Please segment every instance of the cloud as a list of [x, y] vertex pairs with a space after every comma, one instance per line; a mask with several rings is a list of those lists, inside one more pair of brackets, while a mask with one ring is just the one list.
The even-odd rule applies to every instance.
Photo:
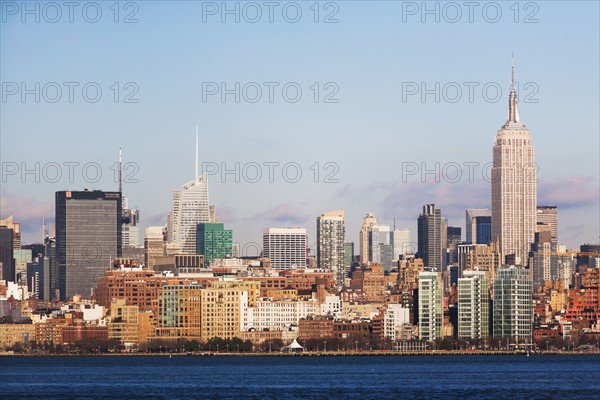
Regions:
[[271, 225], [281, 225], [290, 226], [288, 225], [300, 226], [310, 220], [310, 217], [301, 211], [301, 207], [293, 206], [286, 203], [277, 205], [276, 207], [255, 214], [249, 218], [250, 220], [259, 221], [264, 224]]
[[597, 179], [587, 176], [574, 175], [570, 176], [558, 177], [545, 181], [538, 185], [538, 204], [556, 205], [561, 209], [565, 209], [580, 208], [593, 205], [597, 206], [600, 202], [600, 188]]
[[42, 240], [42, 227], [44, 217], [49, 225], [54, 222], [55, 208], [53, 200], [41, 201], [26, 197], [12, 196], [3, 191], [1, 195], [0, 204], [0, 217], [4, 218], [10, 215], [14, 215], [14, 221], [21, 224], [22, 239], [23, 243], [38, 242]]

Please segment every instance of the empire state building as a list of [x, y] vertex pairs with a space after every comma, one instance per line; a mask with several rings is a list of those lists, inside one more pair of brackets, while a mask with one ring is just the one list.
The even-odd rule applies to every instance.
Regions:
[[526, 264], [530, 245], [534, 240], [536, 221], [536, 210], [537, 196], [536, 192], [537, 176], [534, 154], [534, 148], [531, 142], [529, 131], [519, 118], [518, 107], [514, 76], [514, 62], [512, 71], [508, 118], [506, 122], [497, 133], [493, 153], [492, 182], [491, 192], [492, 198], [492, 240], [498, 240], [503, 257], [514, 255], [514, 264], [523, 266]]

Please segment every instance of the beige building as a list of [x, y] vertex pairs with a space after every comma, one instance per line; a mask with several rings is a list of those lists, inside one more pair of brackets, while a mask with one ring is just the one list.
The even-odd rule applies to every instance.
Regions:
[[161, 288], [159, 294], [159, 312], [155, 334], [154, 338], [165, 340], [174, 340], [181, 338], [190, 340], [194, 339], [201, 340], [201, 316], [200, 303], [202, 287], [198, 285], [190, 284], [188, 285], [166, 285]]
[[0, 324], [0, 349], [6, 348], [12, 346], [17, 343], [26, 344], [31, 341], [35, 340], [35, 324]]
[[359, 234], [359, 249], [360, 261], [362, 265], [366, 265], [369, 261], [369, 232], [371, 231], [372, 227], [378, 225], [377, 221], [375, 217], [372, 213], [367, 213], [363, 220]]
[[257, 301], [260, 295], [260, 283], [247, 281], [212, 281], [209, 287], [201, 290], [201, 336], [204, 341], [214, 337], [219, 337], [225, 339], [229, 339], [240, 336], [240, 332], [247, 331], [252, 321], [252, 317], [250, 309], [256, 307]]
[[110, 310], [109, 339], [116, 339], [126, 346], [139, 343], [139, 322], [138, 318], [139, 314], [139, 307], [136, 305], [126, 305], [126, 299], [113, 299]]
[[424, 264], [422, 259], [418, 258], [408, 258], [399, 261], [398, 276], [398, 289], [401, 291], [406, 291], [418, 288], [419, 273], [424, 271]]
[[472, 271], [476, 270], [488, 272], [488, 283], [490, 286], [495, 277], [496, 270], [502, 266], [502, 256], [500, 252], [500, 248], [498, 242], [493, 242], [486, 245], [482, 244], [459, 245], [459, 264], [462, 271]]
[[144, 243], [145, 257], [145, 263], [148, 268], [152, 269], [154, 265], [157, 258], [163, 256], [165, 251], [164, 247], [165, 243], [164, 240], [163, 227], [157, 226], [150, 226], [145, 229]]
[[192, 340], [193, 339], [205, 341], [215, 337], [226, 339], [240, 336], [240, 332], [248, 330], [252, 320], [252, 311], [260, 295], [260, 283], [249, 281], [212, 281], [205, 287], [196, 284], [184, 285], [169, 285], [162, 288], [159, 295], [159, 313], [156, 328], [156, 334], [152, 338], [167, 340], [175, 340], [179, 338]]
[[502, 256], [514, 255], [516, 265], [524, 266], [527, 262], [530, 246], [534, 241], [537, 218], [537, 173], [534, 152], [528, 128], [520, 121], [517, 104], [513, 66], [512, 73], [511, 88], [509, 96], [509, 111], [507, 121], [497, 133], [493, 149], [492, 186], [492, 240], [499, 240]]

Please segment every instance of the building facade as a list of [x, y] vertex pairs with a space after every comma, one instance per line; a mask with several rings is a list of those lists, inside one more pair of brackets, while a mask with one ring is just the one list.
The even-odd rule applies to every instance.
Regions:
[[263, 256], [270, 259], [271, 265], [274, 269], [279, 269], [302, 268], [306, 267], [307, 251], [307, 240], [306, 229], [302, 228], [268, 228], [263, 230]]
[[532, 334], [533, 313], [532, 296], [532, 284], [528, 269], [513, 267], [498, 269], [494, 282], [493, 325], [493, 335], [496, 337], [508, 338], [520, 342], [531, 342]]
[[419, 297], [418, 301], [419, 327], [419, 340], [433, 341], [442, 337], [442, 323], [443, 319], [442, 298], [442, 282], [440, 272], [421, 272], [419, 275]]
[[233, 234], [232, 230], [225, 230], [223, 223], [202, 223], [197, 225], [196, 238], [196, 253], [204, 255], [204, 266], [208, 267], [211, 261], [216, 258], [229, 258], [232, 256], [233, 242]]
[[458, 337], [468, 339], [480, 339], [489, 337], [489, 293], [486, 275], [485, 271], [465, 271], [462, 278], [458, 278]]
[[122, 247], [122, 227], [121, 192], [88, 191], [62, 191], [56, 192], [56, 244], [58, 263], [58, 286], [61, 300], [66, 300], [77, 294], [90, 298], [99, 277], [103, 275], [113, 258], [121, 257]]
[[169, 241], [179, 245], [179, 251], [188, 254], [195, 254], [196, 250], [196, 237], [197, 225], [201, 223], [210, 223], [209, 197], [208, 182], [208, 174], [199, 175], [198, 166], [198, 132], [196, 132], [196, 153], [195, 178], [182, 186], [181, 189], [173, 191], [172, 200], [172, 208], [169, 220], [169, 228], [168, 237]]
[[442, 224], [441, 209], [435, 208], [435, 204], [428, 204], [423, 206], [423, 212], [419, 215], [418, 222], [418, 257], [422, 259], [427, 270], [441, 272], [442, 270], [442, 251], [443, 245], [442, 240], [444, 236], [442, 232], [443, 228]]
[[370, 261], [369, 256], [369, 232], [373, 226], [377, 225], [377, 220], [372, 213], [367, 213], [363, 220], [359, 234], [359, 248], [360, 264], [365, 265]]
[[333, 271], [338, 286], [343, 286], [346, 275], [345, 262], [345, 214], [343, 210], [337, 210], [324, 213], [317, 218], [317, 263], [320, 269], [329, 269]]
[[493, 147], [493, 159], [491, 191], [492, 215], [492, 240], [499, 240], [502, 256], [508, 256], [514, 255], [515, 264], [524, 266], [527, 262], [530, 245], [534, 240], [537, 218], [537, 172], [533, 147], [528, 129], [520, 120], [517, 104], [517, 98], [514, 81], [514, 65], [512, 71], [511, 87], [509, 97], [509, 111], [507, 121], [497, 133], [495, 143]]

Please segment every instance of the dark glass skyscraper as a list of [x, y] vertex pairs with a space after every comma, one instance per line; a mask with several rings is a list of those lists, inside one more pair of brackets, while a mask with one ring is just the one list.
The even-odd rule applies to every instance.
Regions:
[[2, 264], [2, 279], [8, 281], [15, 281], [15, 265], [13, 243], [13, 238], [14, 234], [13, 229], [10, 229], [4, 226], [0, 226], [0, 261]]
[[491, 216], [478, 216], [475, 218], [476, 232], [475, 244], [488, 244], [491, 240]]
[[88, 191], [62, 191], [56, 192], [55, 210], [56, 214], [56, 243], [58, 267], [58, 286], [61, 300], [67, 300], [77, 293], [85, 297], [90, 297], [92, 289], [96, 287], [98, 277], [104, 274], [110, 264], [112, 258], [121, 257], [122, 245], [122, 213], [121, 192]]
[[423, 207], [423, 213], [419, 215], [418, 222], [418, 257], [422, 258], [426, 269], [431, 271], [442, 272], [442, 246], [442, 226], [441, 209], [435, 208], [435, 204], [428, 204]]

